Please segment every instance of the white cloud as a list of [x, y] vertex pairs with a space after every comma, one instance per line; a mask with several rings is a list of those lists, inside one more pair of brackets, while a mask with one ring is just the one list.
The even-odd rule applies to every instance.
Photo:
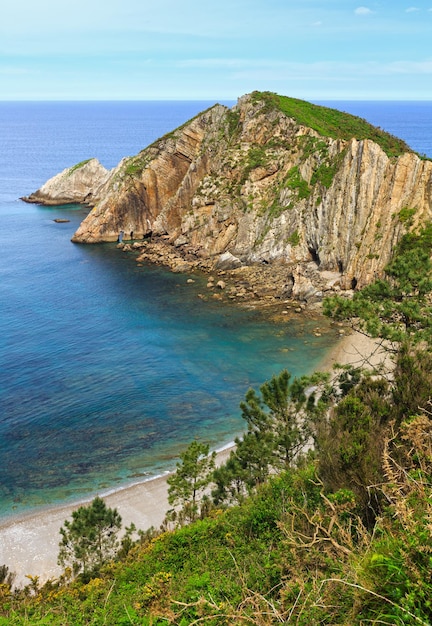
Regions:
[[420, 11], [421, 10], [417, 7], [411, 7], [407, 8], [405, 12], [407, 13], [411, 13]]
[[367, 7], [361, 6], [357, 8], [356, 8], [354, 12], [357, 15], [363, 16], [372, 14], [373, 12], [372, 10]]
[[246, 67], [267, 66], [270, 62], [265, 62], [254, 60], [235, 58], [222, 58], [200, 58], [179, 60], [175, 63], [176, 67], [193, 68], [216, 68], [221, 69], [232, 68], [237, 69]]
[[[396, 75], [432, 75], [432, 59], [419, 62], [399, 61], [391, 63], [367, 63], [331, 62], [297, 63], [293, 62], [240, 59], [231, 59], [230, 64], [231, 74], [230, 78], [245, 79], [256, 81], [271, 80], [281, 82], [289, 80], [301, 81], [330, 80], [334, 83], [341, 82], [353, 82], [363, 77], [388, 77]], [[227, 60], [223, 59], [189, 60], [190, 66], [210, 67], [215, 68], [219, 63], [221, 68], [227, 68]], [[184, 66], [184, 62], [180, 65]]]
[[11, 76], [18, 76], [30, 73], [26, 68], [23, 68], [11, 66], [0, 66], [0, 75]]
[[388, 70], [389, 73], [398, 74], [432, 74], [432, 60], [427, 60], [425, 61], [416, 62], [402, 61], [398, 61], [385, 65], [384, 68]]

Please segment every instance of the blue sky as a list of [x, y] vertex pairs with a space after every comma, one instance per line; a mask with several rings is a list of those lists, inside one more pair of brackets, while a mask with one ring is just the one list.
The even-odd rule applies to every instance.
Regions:
[[172, 99], [232, 100], [257, 88], [309, 100], [432, 100], [432, 0], [384, 0], [371, 2], [360, 0], [154, 0], [77, 0], [64, 3], [58, 0], [9, 0], [0, 13], [0, 100], [137, 100]]

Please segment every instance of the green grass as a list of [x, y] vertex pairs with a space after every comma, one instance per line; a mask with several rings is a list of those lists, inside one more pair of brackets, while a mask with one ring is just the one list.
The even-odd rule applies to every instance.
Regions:
[[287, 175], [285, 182], [285, 187], [297, 191], [297, 199], [299, 200], [309, 198], [311, 191], [307, 182], [302, 177], [298, 166], [294, 166], [294, 167], [290, 169]]
[[123, 171], [126, 175], [134, 177], [140, 175], [144, 169], [147, 164], [149, 160], [144, 158], [140, 159], [138, 154], [138, 156], [134, 158], [127, 162]]
[[289, 236], [287, 240], [293, 248], [299, 245], [300, 241], [300, 236], [297, 230], [296, 230]]
[[230, 109], [226, 114], [228, 126], [228, 132], [230, 137], [234, 137], [238, 134], [240, 126], [240, 114], [238, 111], [234, 111]]
[[317, 169], [314, 172], [311, 179], [311, 185], [313, 186], [317, 183], [321, 184], [328, 189], [331, 185], [336, 174], [346, 154], [346, 150], [344, 150], [332, 159], [327, 159], [321, 163]]
[[416, 212], [416, 208], [403, 207], [400, 211], [398, 215], [399, 222], [404, 224], [411, 225], [412, 223], [413, 218]]
[[404, 141], [379, 128], [372, 125], [362, 118], [332, 108], [316, 105], [309, 102], [268, 92], [252, 92], [252, 101], [264, 103], [264, 111], [269, 111], [277, 109], [300, 124], [312, 128], [322, 136], [336, 139], [349, 140], [353, 138], [360, 140], [369, 139], [377, 143], [389, 157], [399, 156], [404, 153], [413, 151]]
[[69, 169], [67, 175], [68, 173], [68, 176], [72, 175], [74, 172], [81, 168], [92, 160], [91, 157], [90, 159], [84, 160], [76, 164], [70, 168]]

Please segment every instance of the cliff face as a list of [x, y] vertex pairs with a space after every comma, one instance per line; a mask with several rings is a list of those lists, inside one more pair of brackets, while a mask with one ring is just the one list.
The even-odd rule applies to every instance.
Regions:
[[75, 203], [91, 205], [98, 201], [99, 197], [98, 192], [110, 175], [110, 171], [103, 167], [97, 159], [93, 158], [66, 169], [49, 180], [37, 191], [22, 199], [27, 202], [56, 206], [62, 204], [68, 204]]
[[[184, 249], [210, 261], [215, 267], [224, 263], [233, 266], [261, 263], [283, 265], [294, 284], [294, 295], [307, 298], [306, 294], [333, 287], [348, 289], [366, 284], [382, 272], [396, 243], [407, 229], [432, 217], [432, 162], [420, 159], [415, 153], [409, 152], [390, 158], [379, 145], [370, 139], [336, 139], [322, 135], [276, 108], [270, 108], [251, 94], [240, 99], [232, 110], [218, 104], [133, 157], [124, 159], [112, 172], [99, 174], [91, 185], [80, 179], [81, 200], [94, 206], [75, 234], [73, 241], [89, 243], [116, 240], [120, 229], [138, 239], [149, 233], [164, 235], [179, 250]], [[58, 191], [59, 179], [55, 177], [29, 198], [35, 201], [52, 201], [63, 195]], [[67, 171], [58, 176], [72, 183], [72, 176]], [[83, 167], [72, 172], [77, 176]]]

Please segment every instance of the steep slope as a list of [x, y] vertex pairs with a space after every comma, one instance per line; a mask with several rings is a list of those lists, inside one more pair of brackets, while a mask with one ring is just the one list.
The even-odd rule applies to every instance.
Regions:
[[103, 167], [96, 158], [92, 158], [77, 164], [71, 168], [67, 168], [49, 180], [37, 191], [22, 199], [27, 202], [32, 203], [37, 203], [56, 206], [62, 204], [78, 203], [83, 204], [93, 204], [98, 201], [99, 197], [98, 192], [110, 175], [110, 171]]
[[[133, 157], [124, 159], [109, 175], [103, 184], [90, 189], [86, 201], [94, 206], [75, 234], [73, 241], [89, 243], [116, 240], [120, 229], [126, 232], [125, 238], [141, 238], [149, 234], [162, 235], [180, 252], [194, 254], [214, 267], [277, 263], [294, 286], [293, 295], [304, 299], [320, 297], [322, 289], [349, 289], [366, 284], [379, 274], [390, 258], [393, 247], [407, 229], [432, 218], [432, 162], [423, 160], [400, 141], [355, 117], [326, 108], [272, 94], [255, 92], [241, 98], [232, 110], [217, 104]], [[50, 195], [47, 182], [42, 200]]]

